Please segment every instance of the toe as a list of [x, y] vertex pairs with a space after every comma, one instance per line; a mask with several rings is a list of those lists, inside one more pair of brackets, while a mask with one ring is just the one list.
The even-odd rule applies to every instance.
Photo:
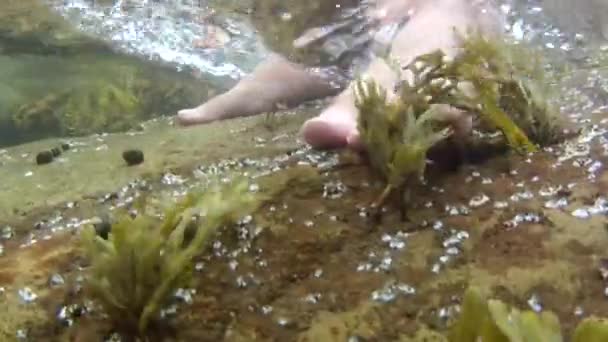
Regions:
[[193, 110], [191, 109], [184, 109], [177, 112], [177, 122], [182, 125], [188, 125], [193, 124]]
[[184, 109], [177, 112], [177, 122], [182, 125], [186, 126], [205, 123], [208, 121], [200, 110], [196, 109]]
[[329, 121], [318, 118], [314, 118], [306, 122], [302, 128], [301, 134], [306, 142], [314, 148], [319, 149], [331, 149], [345, 147], [347, 144], [347, 136], [339, 126]]

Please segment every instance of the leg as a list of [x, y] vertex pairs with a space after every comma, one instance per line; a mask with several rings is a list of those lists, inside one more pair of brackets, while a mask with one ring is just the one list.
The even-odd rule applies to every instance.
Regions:
[[292, 63], [277, 55], [272, 55], [269, 59], [258, 66], [252, 74], [242, 80], [233, 88], [227, 92], [215, 97], [195, 109], [185, 109], [178, 112], [178, 122], [184, 125], [200, 124], [244, 116], [249, 116], [272, 111], [285, 107], [290, 108], [309, 100], [320, 98], [336, 94], [338, 89], [324, 78], [308, 71], [302, 66]]

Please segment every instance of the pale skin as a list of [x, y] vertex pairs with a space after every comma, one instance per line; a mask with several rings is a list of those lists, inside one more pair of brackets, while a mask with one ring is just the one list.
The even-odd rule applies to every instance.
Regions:
[[[273, 55], [254, 70], [252, 74], [242, 80], [228, 92], [215, 97], [198, 107], [179, 111], [177, 118], [181, 125], [203, 124], [215, 121], [258, 114], [296, 106], [306, 101], [331, 96], [336, 96], [318, 116], [303, 123], [300, 133], [304, 140], [313, 147], [319, 149], [350, 148], [358, 150], [362, 148], [357, 127], [357, 117], [359, 113], [355, 105], [355, 97], [352, 83], [340, 93], [325, 80], [306, 71], [304, 67], [290, 62], [278, 55]], [[402, 65], [406, 65], [420, 55], [442, 49], [449, 58], [458, 54], [459, 42], [457, 33], [464, 34], [472, 29], [487, 35], [499, 35], [502, 29], [500, 16], [487, 0], [377, 0], [375, 6], [368, 11], [368, 15], [382, 25], [393, 23], [409, 17], [409, 21], [395, 34], [391, 42], [391, 56]], [[394, 87], [399, 77], [382, 58], [374, 58], [361, 76], [365, 79], [371, 79], [388, 91], [388, 100], [395, 99]], [[472, 130], [472, 120], [468, 114], [447, 106], [440, 106], [443, 120], [452, 125], [455, 135], [465, 136]], [[403, 72], [401, 76], [407, 79], [412, 76]]]

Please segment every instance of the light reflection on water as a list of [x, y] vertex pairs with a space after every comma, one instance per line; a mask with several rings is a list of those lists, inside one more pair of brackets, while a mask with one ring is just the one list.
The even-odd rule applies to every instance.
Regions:
[[[216, 15], [216, 10], [208, 0], [185, 0], [179, 1], [157, 0], [47, 0], [65, 17], [84, 31], [111, 40], [120, 48], [128, 52], [181, 65], [192, 66], [207, 74], [237, 78], [251, 71], [268, 52], [246, 15], [225, 16], [225, 11], [220, 15]], [[589, 52], [589, 40], [599, 34], [589, 31], [602, 23], [586, 28], [587, 32], [562, 31], [556, 26], [557, 22], [571, 28], [573, 26], [567, 18], [572, 13], [561, 13], [558, 20], [546, 13], [540, 1], [536, 0], [501, 0], [500, 5], [508, 20], [508, 31], [514, 38], [529, 41], [550, 51], [558, 51], [560, 56], [575, 60], [586, 56]], [[221, 41], [210, 48], [206, 48], [196, 43], [210, 39]], [[551, 8], [555, 8], [562, 0], [545, 1]], [[246, 13], [248, 2], [243, 1], [239, 12]], [[581, 5], [576, 8], [585, 13], [593, 10]], [[286, 20], [278, 15], [267, 20]], [[591, 0], [586, 0], [581, 3], [591, 3]], [[327, 22], [327, 27], [336, 24]]]
[[211, 76], [226, 76], [237, 78], [250, 71], [266, 54], [265, 48], [261, 45], [251, 25], [242, 17], [218, 17], [204, 1], [199, 0], [189, 1], [145, 0], [131, 1], [53, 0], [49, 0], [50, 4], [61, 14], [82, 31], [110, 40], [120, 49], [128, 53], [139, 55], [154, 60], [160, 60], [182, 66], [194, 67]]

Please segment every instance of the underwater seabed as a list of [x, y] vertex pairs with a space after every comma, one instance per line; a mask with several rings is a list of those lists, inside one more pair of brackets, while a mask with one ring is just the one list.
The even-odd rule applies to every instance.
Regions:
[[[340, 341], [353, 340], [406, 341], [422, 328], [444, 331], [448, 322], [457, 317], [459, 300], [469, 284], [520, 308], [555, 311], [567, 336], [583, 317], [608, 315], [607, 282], [599, 275], [606, 270], [608, 174], [602, 171], [608, 158], [607, 115], [594, 115], [579, 138], [528, 157], [507, 154], [429, 180], [429, 186], [415, 190], [410, 215], [412, 222], [401, 223], [398, 209], [387, 206], [381, 224], [375, 224], [366, 210], [383, 186], [373, 182], [367, 167], [349, 153], [315, 152], [299, 144], [295, 138], [299, 125], [317, 109], [301, 115], [278, 115], [270, 125], [262, 116], [184, 129], [171, 128], [165, 118], [146, 124], [142, 132], [100, 135], [70, 140], [45, 140], [0, 151], [2, 173], [0, 215], [0, 340], [59, 341], [100, 341], [111, 336], [112, 329], [96, 304], [83, 294], [82, 288], [87, 269], [78, 234], [82, 227], [133, 203], [141, 195], [160, 201], [182, 196], [190, 187], [218, 180], [226, 182], [241, 173], [251, 177], [250, 191], [276, 194], [258, 211], [231, 230], [222, 230], [207, 252], [196, 260], [196, 288], [177, 291], [174, 303], [162, 312], [175, 329], [166, 331], [168, 341]], [[48, 165], [36, 166], [35, 154], [68, 141], [71, 147]], [[140, 148], [146, 158], [142, 165], [127, 167], [121, 156], [124, 149]]]

